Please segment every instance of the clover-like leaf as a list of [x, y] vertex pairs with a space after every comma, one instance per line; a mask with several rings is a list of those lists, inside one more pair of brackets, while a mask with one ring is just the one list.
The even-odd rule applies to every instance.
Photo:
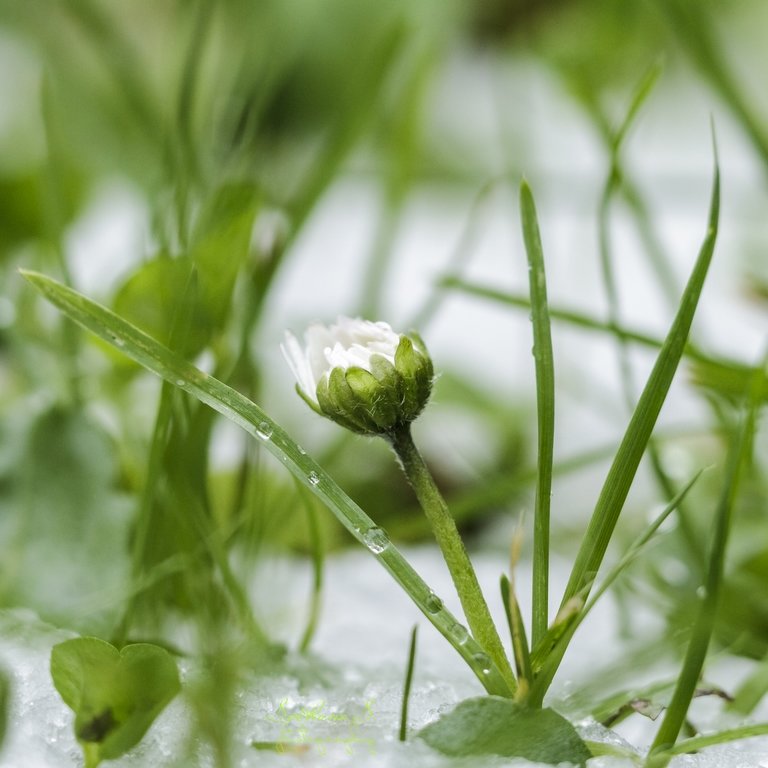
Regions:
[[102, 760], [117, 758], [139, 742], [158, 715], [181, 689], [177, 667], [168, 652], [157, 646], [143, 643], [128, 645], [119, 651], [109, 643], [94, 637], [82, 637], [57, 644], [52, 650], [50, 667], [54, 685], [64, 701], [75, 712], [75, 735], [85, 751], [87, 768], [95, 768]]
[[572, 725], [564, 718], [551, 709], [536, 709], [523, 707], [507, 698], [488, 696], [463, 701], [449, 713], [422, 730], [419, 736], [437, 751], [452, 756], [497, 755], [507, 757], [522, 757], [528, 760], [553, 764], [568, 762], [582, 767], [592, 755]]

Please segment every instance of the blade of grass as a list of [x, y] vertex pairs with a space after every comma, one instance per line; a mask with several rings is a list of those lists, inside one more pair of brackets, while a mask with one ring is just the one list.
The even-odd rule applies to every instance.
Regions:
[[543, 253], [534, 200], [529, 186], [524, 179], [520, 187], [520, 208], [525, 246], [528, 261], [529, 281], [533, 329], [533, 351], [535, 363], [537, 399], [538, 465], [535, 506], [533, 552], [532, 609], [532, 642], [534, 646], [546, 632], [548, 623], [550, 520], [555, 414], [554, 365]]
[[[498, 184], [498, 180], [491, 180], [482, 186], [473, 199], [466, 221], [449, 256], [447, 273], [459, 273], [477, 246], [479, 235], [483, 232], [488, 216], [489, 201], [492, 193]], [[446, 297], [446, 290], [441, 284], [437, 283], [409, 322], [403, 327], [416, 328], [423, 332], [440, 308]]]
[[614, 267], [614, 262], [610, 231], [610, 212], [614, 199], [621, 187], [623, 176], [620, 157], [623, 141], [640, 109], [649, 95], [660, 74], [660, 69], [657, 65], [647, 73], [635, 91], [625, 118], [619, 128], [613, 133], [607, 127], [609, 150], [609, 171], [601, 194], [598, 217], [599, 251], [602, 282], [607, 299], [609, 324], [616, 328], [617, 346], [623, 393], [630, 412], [634, 399], [632, 391], [632, 375], [626, 341], [620, 329], [620, 302]]
[[[624, 325], [614, 325], [581, 312], [550, 306], [549, 311], [550, 318], [591, 332], [611, 334], [615, 336], [620, 334], [626, 341], [651, 349], [663, 349], [665, 340]], [[438, 282], [441, 287], [518, 308], [525, 311], [531, 312], [531, 302], [527, 296], [499, 290], [463, 279], [456, 275], [447, 275]], [[714, 370], [736, 369], [740, 372], [751, 372], [752, 369], [740, 362], [718, 357], [709, 356], [688, 341], [682, 353], [688, 358], [704, 365], [709, 366]]]
[[768, 692], [768, 655], [766, 655], [736, 691], [733, 700], [729, 706], [730, 710], [743, 715], [748, 715], [754, 710]]
[[512, 641], [513, 654], [518, 678], [518, 697], [525, 697], [530, 689], [530, 684], [533, 678], [529, 648], [521, 612], [509, 578], [503, 573], [500, 580], [500, 590]]
[[719, 169], [715, 152], [714, 177], [707, 232], [690, 278], [682, 297], [678, 311], [634, 412], [607, 476], [575, 562], [562, 601], [563, 605], [575, 595], [589, 586], [599, 568], [642, 457], [680, 361], [713, 254], [718, 230], [720, 193]]
[[[53, 304], [74, 321], [117, 348], [145, 368], [197, 398], [238, 425], [255, 438], [292, 473], [297, 480], [319, 498], [356, 540], [367, 547], [365, 536], [375, 525], [371, 519], [305, 451], [260, 407], [229, 386], [200, 370], [109, 310], [45, 275], [21, 270], [22, 275]], [[489, 693], [505, 696], [512, 695], [509, 687], [496, 666], [487, 664], [486, 653], [447, 609], [395, 547], [390, 544], [375, 554], [377, 558], [435, 627], [449, 642], [469, 666]]]
[[739, 85], [739, 79], [727, 62], [723, 53], [725, 49], [717, 38], [715, 26], [705, 6], [699, 3], [688, 3], [681, 0], [657, 0], [656, 5], [667, 20], [670, 27], [693, 61], [731, 110], [752, 142], [766, 169], [768, 170], [768, 132], [763, 122], [753, 107], [755, 102]]
[[324, 551], [317, 511], [309, 498], [304, 487], [297, 483], [297, 489], [307, 514], [313, 574], [313, 581], [309, 613], [306, 626], [299, 647], [300, 652], [305, 653], [308, 649], [312, 639], [315, 633], [320, 614], [323, 583]]
[[692, 753], [707, 747], [742, 739], [768, 735], [768, 723], [761, 723], [728, 729], [711, 734], [686, 739], [676, 744], [665, 753], [671, 756], [675, 755]]
[[[719, 214], [719, 169], [715, 152], [714, 178], [707, 232], [692, 273], [681, 300], [678, 312], [647, 382], [608, 473], [575, 561], [562, 599], [560, 612], [572, 605], [574, 599], [586, 600], [592, 587], [642, 457], [680, 361], [714, 250], [717, 234]], [[548, 655], [549, 663], [553, 665], [549, 674], [552, 679], [566, 649], [566, 644], [561, 644]], [[543, 699], [545, 691], [544, 687], [537, 694]]]
[[417, 639], [418, 625], [414, 625], [410, 639], [408, 659], [404, 684], [399, 733], [398, 735], [399, 741], [404, 742], [407, 737], [407, 725], [408, 705], [414, 670]]
[[672, 699], [650, 749], [647, 765], [656, 768], [664, 768], [671, 758], [669, 751], [679, 736], [704, 665], [711, 637], [714, 630], [720, 590], [723, 579], [725, 552], [742, 472], [750, 456], [754, 437], [757, 403], [755, 398], [738, 432], [731, 441], [726, 473], [715, 519], [715, 527], [705, 584], [701, 595], [697, 597], [699, 601], [699, 608], [683, 664]]
[[540, 703], [553, 678], [563, 654], [572, 637], [600, 598], [605, 594], [615, 581], [644, 551], [649, 542], [668, 517], [681, 503], [700, 476], [703, 470], [699, 470], [692, 478], [667, 505], [664, 509], [630, 546], [622, 558], [610, 570], [590, 598], [563, 632], [558, 632], [556, 628], [550, 630], [551, 636], [546, 636], [541, 646], [534, 649], [538, 670], [531, 694], [532, 701]]
[[[614, 266], [615, 260], [610, 224], [612, 207], [624, 184], [624, 173], [621, 162], [621, 153], [623, 142], [635, 118], [654, 86], [661, 72], [660, 66], [656, 65], [643, 78], [635, 91], [628, 111], [620, 127], [614, 132], [607, 128], [607, 141], [609, 148], [609, 170], [601, 196], [598, 215], [599, 249], [602, 282], [607, 299], [609, 324], [616, 328], [616, 346], [622, 391], [627, 409], [632, 412], [635, 399], [632, 368], [627, 340], [621, 331], [620, 318], [620, 301]], [[703, 557], [689, 516], [681, 504], [677, 509], [679, 527], [693, 563], [703, 569]], [[658, 450], [652, 438], [647, 447], [650, 466], [658, 485], [667, 500], [672, 499], [671, 482], [665, 470]]]

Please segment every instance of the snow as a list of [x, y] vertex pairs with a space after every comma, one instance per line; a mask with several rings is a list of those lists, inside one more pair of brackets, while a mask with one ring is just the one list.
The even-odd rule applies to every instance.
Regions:
[[[483, 690], [451, 648], [409, 602], [369, 553], [353, 550], [330, 557], [327, 562], [324, 617], [309, 656], [290, 651], [287, 663], [270, 675], [250, 675], [235, 696], [233, 765], [290, 768], [294, 766], [386, 768], [409, 765], [437, 768], [513, 766], [535, 768], [529, 761], [494, 757], [463, 759], [442, 756], [412, 735], [466, 697], [482, 695]], [[77, 768], [83, 759], [72, 730], [73, 716], [53, 688], [48, 669], [51, 646], [74, 635], [46, 624], [29, 610], [0, 611], [0, 666], [10, 677], [11, 691], [6, 742], [0, 754], [0, 768]], [[257, 596], [268, 625], [282, 629], [281, 641], [294, 646], [302, 623], [309, 572], [302, 560], [282, 557], [263, 561], [262, 568], [281, 583], [281, 590], [263, 590]], [[192, 728], [190, 708], [182, 693], [162, 713], [139, 746], [111, 764], [118, 768], [183, 766]], [[587, 622], [563, 668], [563, 677], [551, 704], [566, 711], [569, 698], [584, 678], [585, 658], [597, 669], [627, 649], [617, 641], [614, 613], [609, 599]], [[768, 763], [768, 738], [756, 738], [705, 750], [699, 755], [675, 758], [672, 768], [764, 768]], [[406, 556], [453, 609], [449, 580], [437, 552], [425, 546], [405, 549]], [[397, 741], [403, 681], [410, 630], [415, 622], [420, 625], [414, 681], [409, 706], [409, 741]], [[506, 562], [503, 553], [493, 552], [475, 556], [479, 578], [489, 594]], [[743, 677], [752, 666], [744, 660], [718, 657], [708, 677], [717, 682]], [[632, 749], [628, 741], [588, 719], [575, 723], [585, 738]], [[723, 717], [719, 704], [710, 700], [697, 710], [697, 724], [712, 730], [737, 724]], [[647, 747], [656, 726], [636, 714], [631, 719], [639, 748]], [[630, 759], [604, 756], [591, 759], [587, 768], [628, 768]], [[196, 672], [195, 663], [186, 660], [180, 664], [183, 680], [188, 682]], [[523, 565], [518, 580], [522, 604], [528, 587]], [[284, 750], [252, 747], [253, 743], [284, 742]], [[567, 573], [564, 563], [555, 563], [556, 581], [561, 582]], [[214, 759], [203, 751], [199, 766], [215, 766]], [[755, 714], [755, 722], [768, 719], [768, 705]]]

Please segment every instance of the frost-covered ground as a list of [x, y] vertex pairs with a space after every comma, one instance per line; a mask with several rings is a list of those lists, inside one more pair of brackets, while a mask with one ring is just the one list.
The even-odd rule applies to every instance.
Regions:
[[[443, 766], [534, 766], [528, 761], [494, 757], [465, 759], [442, 757], [413, 734], [464, 698], [483, 694], [479, 685], [444, 640], [429, 625], [368, 553], [348, 552], [328, 559], [324, 615], [310, 658], [293, 654], [285, 668], [272, 676], [254, 677], [237, 695], [235, 727], [237, 741], [234, 766], [362, 766], [369, 768], [419, 765], [428, 768]], [[29, 611], [0, 611], [0, 664], [12, 678], [11, 705], [5, 748], [0, 753], [1, 768], [74, 768], [83, 764], [72, 730], [73, 716], [53, 688], [48, 670], [50, 647], [72, 635], [45, 624]], [[568, 655], [550, 704], [565, 711], [581, 683], [595, 678], [627, 649], [616, 639], [614, 610], [609, 600], [592, 615]], [[271, 626], [282, 627], [282, 641], [294, 646], [302, 623], [309, 574], [301, 560], [278, 559], [265, 564], [259, 581], [274, 586], [260, 593], [261, 610]], [[163, 712], [140, 745], [122, 759], [109, 763], [117, 768], [185, 766], [185, 747], [193, 737], [183, 693]], [[677, 758], [672, 768], [766, 768], [768, 764], [768, 737], [706, 750], [700, 755]], [[415, 675], [409, 710], [410, 740], [403, 744], [397, 740], [403, 680], [410, 628], [418, 621], [420, 628]], [[405, 554], [452, 606], [450, 587], [438, 555], [430, 548], [407, 549]], [[751, 667], [742, 660], [719, 658], [707, 673], [708, 680], [731, 690]], [[696, 723], [705, 730], [737, 725], [737, 721], [723, 715], [719, 701], [709, 700], [698, 705]], [[501, 553], [476, 557], [480, 579], [491, 595], [505, 560]], [[641, 752], [653, 736], [653, 724], [636, 714], [621, 730]], [[629, 745], [620, 735], [610, 733], [585, 719], [577, 723], [585, 738]], [[632, 764], [630, 760], [603, 757], [590, 759], [588, 768], [624, 768]], [[294, 745], [284, 751], [252, 748], [252, 742], [281, 742]], [[768, 701], [755, 714], [753, 721], [768, 720]], [[523, 598], [527, 587], [521, 566], [520, 591]], [[567, 569], [558, 563], [556, 574], [561, 580]], [[647, 671], [637, 670], [638, 679], [648, 680]], [[183, 666], [183, 675], [190, 676], [192, 666]]]

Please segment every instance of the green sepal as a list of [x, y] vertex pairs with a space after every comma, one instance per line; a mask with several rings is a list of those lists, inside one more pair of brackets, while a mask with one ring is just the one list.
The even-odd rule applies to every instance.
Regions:
[[345, 377], [348, 385], [364, 409], [368, 420], [368, 431], [374, 434], [379, 434], [387, 432], [393, 428], [397, 422], [399, 411], [399, 403], [396, 396], [398, 387], [391, 391], [387, 386], [382, 386], [372, 373], [360, 367], [352, 367], [347, 369]]
[[408, 336], [403, 336], [396, 351], [395, 360], [395, 367], [403, 384], [402, 391], [402, 409], [401, 420], [405, 422], [413, 421], [423, 409], [427, 402], [431, 393], [433, 370], [431, 359], [425, 354], [426, 350], [421, 340], [416, 341]]
[[384, 419], [387, 432], [403, 421], [403, 407], [405, 383], [393, 364], [382, 355], [372, 355], [370, 361], [372, 374], [379, 384], [379, 396], [374, 409], [387, 408], [387, 414]]
[[311, 409], [320, 415], [325, 415], [322, 410], [318, 403], [303, 391], [297, 383], [294, 388], [298, 394]]
[[340, 425], [354, 432], [362, 434], [369, 433], [364, 419], [356, 418], [354, 406], [353, 395], [345, 379], [343, 369], [335, 368], [331, 372], [329, 377], [323, 377], [317, 387], [317, 396], [322, 415], [334, 421]]
[[370, 370], [356, 365], [346, 369], [337, 366], [317, 385], [316, 404], [299, 390], [300, 395], [316, 411], [356, 433], [371, 435], [386, 435], [414, 420], [425, 406], [431, 394], [433, 367], [423, 342], [419, 337], [401, 336], [395, 356], [394, 365], [385, 355], [373, 354], [370, 358]]

